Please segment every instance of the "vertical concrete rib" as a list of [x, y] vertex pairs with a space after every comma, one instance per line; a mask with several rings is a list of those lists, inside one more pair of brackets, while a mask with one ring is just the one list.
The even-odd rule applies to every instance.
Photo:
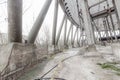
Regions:
[[113, 41], [112, 34], [109, 21], [108, 17], [106, 17], [106, 21], [108, 29], [108, 32], [110, 36], [112, 43]]
[[120, 7], [118, 3], [120, 3], [120, 0], [112, 0], [113, 4], [113, 5], [115, 8], [116, 15], [118, 26], [119, 34], [120, 32]]
[[58, 41], [59, 41], [61, 33], [63, 26], [65, 20], [65, 16], [67, 15], [64, 14], [61, 25], [60, 24], [60, 29], [59, 29], [56, 41], [56, 45], [58, 45]]
[[50, 5], [52, 1], [53, 0], [46, 0], [46, 1], [43, 7], [42, 6], [42, 11], [41, 9], [40, 13], [37, 18], [28, 36], [28, 43], [34, 43], [38, 34], [42, 24], [48, 11]]
[[73, 39], [73, 44], [74, 46], [76, 36], [78, 31], [78, 27], [76, 27], [76, 28]]
[[77, 43], [79, 47], [79, 38], [80, 32], [80, 28], [78, 28], [77, 35]]
[[20, 42], [21, 44], [22, 40], [22, 0], [8, 0], [8, 7], [7, 5], [8, 9], [8, 38], [9, 42]]
[[89, 45], [91, 45], [95, 43], [94, 38], [94, 34], [92, 28], [91, 20], [89, 11], [88, 6], [88, 4], [87, 0], [82, 0], [83, 4], [82, 5], [83, 9], [82, 7], [83, 17], [85, 29], [85, 32], [87, 36], [88, 44]]
[[66, 42], [67, 44], [69, 39], [71, 28], [72, 30], [73, 24], [72, 23], [71, 23], [68, 33]]
[[66, 48], [67, 43], [66, 45], [66, 39], [67, 27], [67, 18], [66, 16], [65, 22], [64, 33], [64, 45]]
[[56, 44], [56, 33], [57, 23], [58, 11], [58, 0], [55, 0], [55, 4], [54, 15], [53, 26], [52, 39], [52, 44], [55, 48]]
[[115, 40], [117, 41], [118, 40], [117, 37], [115, 29], [115, 27], [113, 19], [111, 12], [110, 13], [110, 18], [111, 24], [113, 29], [112, 30], [114, 34]]
[[71, 32], [71, 44], [73, 47], [73, 27], [72, 25]]
[[120, 6], [118, 4], [120, 1], [120, 0], [112, 0], [113, 4], [114, 8], [115, 6], [116, 17], [118, 21], [119, 29], [120, 27]]

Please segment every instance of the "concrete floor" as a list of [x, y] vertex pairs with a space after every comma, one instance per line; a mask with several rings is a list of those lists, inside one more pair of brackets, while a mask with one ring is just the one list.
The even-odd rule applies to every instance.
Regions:
[[[96, 46], [98, 50], [94, 51], [87, 52], [84, 48], [80, 49], [71, 49], [62, 53], [58, 54], [51, 58], [51, 60], [43, 62], [44, 63], [39, 64], [30, 71], [21, 77], [19, 80], [31, 80], [38, 79], [44, 74], [54, 67], [56, 64], [60, 64], [48, 74], [43, 78], [49, 78], [49, 77], [53, 78], [54, 77], [58, 78], [62, 78], [66, 80], [120, 80], [120, 76], [117, 75], [115, 71], [108, 69], [103, 69], [98, 65], [96, 64], [100, 63], [111, 62], [116, 62], [119, 60], [113, 55], [112, 50], [110, 46], [102, 47], [104, 46]], [[64, 59], [67, 58], [64, 62], [61, 61]], [[51, 80], [53, 80], [52, 78]]]

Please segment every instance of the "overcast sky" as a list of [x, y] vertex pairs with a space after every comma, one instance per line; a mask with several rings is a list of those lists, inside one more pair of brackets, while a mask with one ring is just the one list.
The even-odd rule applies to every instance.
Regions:
[[[33, 25], [33, 24], [41, 10], [44, 4], [45, 0], [23, 0], [23, 35], [29, 36], [28, 35], [30, 30]], [[49, 29], [49, 33], [48, 33], [50, 36], [51, 38], [52, 34], [53, 21], [54, 9], [54, 1], [56, 0], [53, 0], [48, 12], [46, 17], [44, 21], [40, 31], [39, 32], [38, 38], [46, 37], [45, 36], [44, 31], [46, 30], [43, 30], [47, 28], [48, 31]], [[0, 31], [3, 33], [7, 33], [8, 31], [7, 16], [7, 4], [5, 3], [0, 5], [0, 11], [1, 9], [0, 14]], [[59, 27], [61, 23], [63, 16], [63, 12], [60, 5], [59, 5], [58, 20], [57, 33], [59, 28]], [[67, 29], [69, 29], [70, 23], [68, 20], [68, 25]], [[7, 0], [0, 0], [1, 3], [2, 1], [2, 3], [6, 1]], [[62, 33], [65, 31], [63, 30], [62, 30]], [[62, 34], [61, 37], [64, 37], [62, 36], [63, 34]], [[74, 29], [75, 31], [75, 28]]]
[[[23, 35], [28, 35], [29, 32], [32, 26], [38, 15], [39, 14], [42, 7], [45, 1], [46, 0], [23, 0]], [[8, 1], [6, 0], [0, 0], [0, 31], [6, 33], [7, 33], [7, 25], [8, 27], [7, 22], [7, 3], [4, 3]], [[40, 33], [43, 32], [43, 27], [46, 27], [50, 30], [48, 31], [52, 31], [53, 19], [54, 1], [56, 0], [53, 0], [48, 12], [43, 24], [41, 29], [40, 32]], [[58, 26], [57, 30], [58, 30], [63, 16], [63, 12], [60, 6], [59, 5], [58, 20], [58, 25], [57, 23]], [[91, 5], [97, 3], [98, 1], [102, 1], [100, 0], [87, 0], [89, 1], [89, 5]], [[97, 11], [98, 7], [98, 6], [92, 10], [92, 12]], [[68, 29], [70, 24], [68, 21]]]
[[[40, 12], [41, 9], [45, 1], [46, 0], [23, 0], [23, 35], [26, 35], [27, 36], [30, 30], [33, 25], [33, 24], [37, 17]], [[7, 33], [8, 29], [7, 31], [8, 28], [6, 27], [8, 26], [7, 21], [7, 3], [5, 3], [4, 2], [7, 0], [0, 0], [0, 3], [3, 3], [5, 4], [0, 4], [0, 31], [3, 33]], [[44, 21], [40, 31], [39, 30], [39, 34], [42, 34], [39, 36], [44, 36], [43, 31], [44, 33], [44, 28], [42, 27], [47, 27], [50, 32], [49, 34], [51, 34], [52, 30], [53, 20], [54, 4], [54, 0], [53, 0], [48, 12], [46, 17]], [[63, 16], [63, 12], [60, 6], [59, 5], [58, 24], [57, 24], [59, 27]], [[58, 26], [57, 31], [59, 28]]]

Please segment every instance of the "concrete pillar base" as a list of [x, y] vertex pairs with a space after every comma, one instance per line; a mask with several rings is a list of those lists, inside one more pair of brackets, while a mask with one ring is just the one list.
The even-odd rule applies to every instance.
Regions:
[[[46, 60], [48, 53], [47, 55], [47, 50], [43, 49], [45, 50], [41, 49], [42, 47], [38, 49], [37, 48], [34, 44], [27, 44], [13, 43], [9, 43], [11, 44], [3, 45], [0, 49], [0, 71], [2, 71], [1, 75], [2, 79], [3, 80], [10, 80], [8, 79], [14, 76], [15, 76], [16, 78], [12, 80], [16, 80], [17, 78], [17, 77], [18, 76], [19, 77], [20, 75], [17, 75], [17, 76], [15, 75], [18, 73], [17, 70], [18, 72], [24, 74], [22, 73], [25, 68], [29, 68], [33, 66], [39, 62], [44, 61], [45, 58]], [[7, 75], [9, 77], [4, 77]], [[9, 65], [8, 63], [9, 61]], [[4, 74], [6, 75], [3, 75]]]
[[57, 47], [59, 46], [52, 45], [52, 48], [50, 52], [52, 54], [56, 54], [60, 52], [59, 48]]

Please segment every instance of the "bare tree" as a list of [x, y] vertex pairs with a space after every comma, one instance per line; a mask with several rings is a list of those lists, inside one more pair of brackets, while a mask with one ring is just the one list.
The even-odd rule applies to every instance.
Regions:
[[47, 50], [49, 50], [50, 42], [50, 34], [49, 27], [45, 25], [43, 28], [43, 32], [44, 36], [42, 36], [43, 43]]

